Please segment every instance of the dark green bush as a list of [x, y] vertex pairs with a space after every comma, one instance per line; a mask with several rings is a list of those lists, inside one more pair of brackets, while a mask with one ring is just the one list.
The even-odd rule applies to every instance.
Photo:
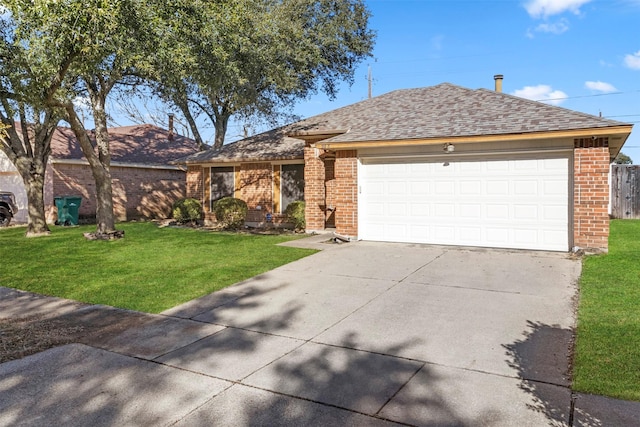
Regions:
[[202, 219], [203, 215], [203, 209], [201, 203], [197, 199], [191, 198], [178, 199], [173, 205], [172, 210], [172, 216], [177, 222], [182, 224], [190, 222], [194, 223]]
[[244, 225], [248, 209], [246, 203], [242, 200], [231, 197], [225, 197], [214, 202], [213, 209], [217, 220], [224, 228], [235, 229], [239, 229]]
[[296, 230], [301, 230], [305, 229], [306, 225], [305, 218], [305, 201], [295, 201], [286, 206], [285, 213], [289, 220], [293, 223]]

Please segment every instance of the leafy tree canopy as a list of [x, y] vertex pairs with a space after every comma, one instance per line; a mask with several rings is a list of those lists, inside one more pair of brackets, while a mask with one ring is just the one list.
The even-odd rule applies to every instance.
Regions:
[[[246, 118], [255, 117], [274, 121], [294, 105], [295, 101], [321, 91], [334, 98], [341, 82], [352, 83], [354, 72], [359, 62], [371, 55], [375, 36], [368, 26], [370, 14], [361, 0], [223, 0], [215, 2], [179, 0], [158, 3], [155, 29], [157, 38], [151, 66], [145, 70], [158, 94], [179, 108], [193, 129], [197, 115], [203, 114], [213, 123], [216, 133], [214, 146], [219, 147], [223, 144], [229, 118], [233, 115]], [[202, 142], [198, 130], [192, 129], [197, 139]]]
[[628, 165], [633, 164], [633, 162], [631, 158], [627, 155], [621, 152], [615, 157], [614, 162], [616, 164], [623, 164]]

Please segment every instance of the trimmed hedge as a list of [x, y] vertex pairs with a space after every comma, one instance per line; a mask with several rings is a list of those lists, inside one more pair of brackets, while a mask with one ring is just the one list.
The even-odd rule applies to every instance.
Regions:
[[197, 199], [189, 198], [178, 199], [173, 205], [172, 210], [172, 216], [177, 222], [182, 224], [191, 222], [194, 223], [202, 219], [203, 215], [203, 209], [201, 203]]
[[244, 225], [248, 209], [245, 201], [231, 197], [225, 197], [214, 202], [213, 209], [216, 219], [224, 228], [235, 229], [239, 229]]

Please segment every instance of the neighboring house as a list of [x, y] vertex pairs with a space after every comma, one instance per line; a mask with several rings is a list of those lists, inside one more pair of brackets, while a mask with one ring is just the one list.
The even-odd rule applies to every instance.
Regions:
[[617, 155], [632, 130], [631, 125], [500, 93], [501, 77], [496, 75], [496, 91], [483, 89], [473, 90], [446, 83], [419, 89], [398, 90], [227, 145], [221, 149], [202, 152], [181, 160], [187, 165], [187, 195], [203, 200], [207, 210], [219, 196], [232, 194], [248, 202], [253, 221], [264, 222], [269, 214], [276, 222], [289, 200], [302, 197], [294, 192], [301, 188], [300, 171], [304, 166], [304, 194], [307, 231], [334, 228], [339, 234], [363, 240], [564, 251], [580, 248], [607, 250], [609, 229], [608, 205], [609, 192], [607, 179], [610, 161]]
[[[166, 218], [170, 216], [172, 202], [185, 196], [185, 168], [171, 163], [175, 159], [198, 152], [197, 143], [191, 139], [177, 135], [170, 131], [147, 124], [113, 128], [109, 128], [114, 211], [118, 220], [129, 220], [139, 218]], [[59, 127], [53, 137], [51, 144], [51, 153], [45, 177], [44, 200], [49, 213], [55, 212], [54, 198], [60, 196], [82, 196], [82, 201], [79, 213], [81, 218], [95, 219], [96, 209], [95, 182], [89, 166], [71, 129], [63, 127]], [[0, 153], [0, 189], [12, 191], [16, 194], [20, 211], [16, 222], [26, 222], [27, 205], [26, 192], [19, 174], [3, 153]], [[53, 215], [48, 215], [51, 222]]]

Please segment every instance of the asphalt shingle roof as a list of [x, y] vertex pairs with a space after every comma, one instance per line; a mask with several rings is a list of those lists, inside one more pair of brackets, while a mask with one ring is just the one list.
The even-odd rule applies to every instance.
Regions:
[[217, 151], [211, 150], [183, 159], [189, 162], [210, 160], [217, 161], [249, 160], [303, 157], [303, 142], [286, 136], [296, 132], [343, 129], [348, 131], [324, 141], [329, 142], [366, 142], [454, 137], [500, 135], [612, 127], [628, 124], [485, 89], [469, 89], [447, 83], [429, 87], [398, 90], [325, 113], [227, 145]]
[[[169, 131], [149, 124], [109, 128], [109, 141], [111, 157], [111, 161], [120, 163], [152, 165], [156, 166], [171, 164], [172, 161], [198, 152], [197, 142], [189, 138], [174, 134], [170, 140]], [[72, 130], [66, 127], [58, 127], [52, 138], [51, 147], [51, 158], [58, 160], [79, 160], [85, 158]]]

